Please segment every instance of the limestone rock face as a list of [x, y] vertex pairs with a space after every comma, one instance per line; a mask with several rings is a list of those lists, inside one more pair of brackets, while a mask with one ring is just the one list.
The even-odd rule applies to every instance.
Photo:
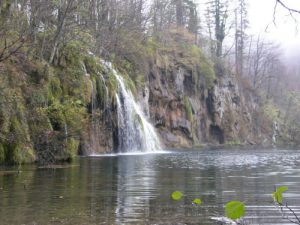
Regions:
[[258, 144], [262, 142], [264, 138], [260, 129], [259, 122], [255, 117], [258, 113], [258, 102], [254, 93], [250, 91], [242, 90], [237, 78], [233, 75], [228, 73], [220, 74], [215, 81], [212, 87], [208, 88], [196, 82], [193, 78], [193, 73], [183, 66], [175, 66], [167, 71], [158, 65], [153, 65], [149, 77], [149, 102], [151, 118], [157, 128], [160, 130], [161, 136], [166, 146], [175, 147], [183, 146], [186, 147], [205, 143], [210, 144], [218, 144], [235, 143], [246, 144]]

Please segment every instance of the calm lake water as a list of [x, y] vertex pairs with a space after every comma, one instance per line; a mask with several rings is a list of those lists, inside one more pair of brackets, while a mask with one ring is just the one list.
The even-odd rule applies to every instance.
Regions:
[[[13, 168], [0, 170], [0, 224], [15, 225], [80, 224], [169, 224], [218, 224], [210, 218], [224, 215], [224, 206], [228, 201], [235, 200], [244, 201], [247, 206], [247, 214], [246, 221], [250, 224], [290, 224], [286, 221], [281, 219], [281, 213], [274, 207], [271, 195], [275, 186], [288, 185], [289, 189], [285, 196], [288, 203], [300, 215], [300, 151], [284, 150], [203, 150], [185, 151], [172, 151], [166, 154], [130, 155], [80, 158], [76, 162], [69, 166], [53, 168], [37, 168], [33, 166], [22, 167], [20, 173], [16, 173]], [[172, 201], [170, 195], [174, 190], [181, 190], [185, 195], [184, 201], [176, 202]], [[198, 196], [205, 202], [202, 206], [195, 206], [190, 203]]]

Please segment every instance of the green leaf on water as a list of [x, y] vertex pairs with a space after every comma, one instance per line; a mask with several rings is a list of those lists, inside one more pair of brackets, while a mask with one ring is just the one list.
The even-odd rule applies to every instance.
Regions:
[[274, 201], [278, 202], [276, 203], [282, 204], [283, 202], [283, 193], [288, 190], [288, 187], [287, 186], [284, 186], [277, 188], [275, 192], [273, 193], [273, 197]]
[[193, 203], [199, 205], [201, 205], [202, 204], [202, 200], [199, 198], [195, 198], [197, 199], [194, 199]]
[[225, 209], [227, 218], [234, 220], [239, 219], [244, 216], [246, 212], [245, 209], [245, 204], [242, 202], [236, 201], [232, 201], [228, 203], [227, 202]]
[[172, 199], [176, 201], [177, 201], [181, 200], [183, 196], [182, 192], [178, 191], [176, 191], [172, 193]]

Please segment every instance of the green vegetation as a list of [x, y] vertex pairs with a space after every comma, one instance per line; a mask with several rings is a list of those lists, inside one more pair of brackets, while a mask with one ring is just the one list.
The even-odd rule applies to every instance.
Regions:
[[236, 220], [242, 218], [244, 216], [245, 216], [246, 211], [245, 208], [245, 204], [242, 202], [237, 201], [233, 201], [228, 203], [227, 203], [225, 207], [226, 216], [231, 219], [234, 220]]
[[193, 110], [192, 105], [189, 99], [189, 97], [185, 96], [184, 98], [184, 102], [186, 114], [187, 119], [191, 122], [193, 121]]
[[[212, 62], [204, 55], [200, 48], [194, 45], [192, 45], [189, 50], [191, 53], [191, 55], [194, 60], [194, 65], [198, 65], [199, 67], [197, 73], [199, 74], [200, 80], [204, 82], [202, 85], [209, 89], [210, 88], [213, 86], [214, 82], [216, 79], [216, 75], [214, 70], [214, 66]], [[193, 79], [198, 80], [198, 76]]]
[[182, 192], [178, 191], [176, 191], [172, 193], [172, 199], [176, 201], [177, 201], [181, 200], [183, 196]]
[[[300, 92], [287, 92], [284, 97], [288, 101], [279, 102], [271, 99], [267, 101], [263, 104], [263, 111], [264, 115], [268, 120], [271, 127], [274, 132], [277, 132], [275, 145], [280, 146], [287, 146], [294, 147], [300, 145], [300, 131], [299, 127], [300, 127], [299, 119], [300, 111], [299, 112], [300, 106]], [[278, 126], [276, 131], [274, 125]]]
[[273, 197], [274, 201], [280, 204], [284, 203], [283, 202], [283, 193], [287, 191], [288, 189], [288, 187], [286, 186], [282, 186], [282, 187], [275, 189], [277, 190], [273, 193]]
[[194, 199], [193, 203], [197, 205], [201, 205], [202, 204], [202, 200], [199, 198], [195, 198], [197, 199]]
[[[51, 66], [42, 61], [32, 59], [17, 66], [18, 57], [13, 57], [3, 65], [2, 74], [2, 83], [3, 87], [0, 100], [1, 109], [0, 110], [0, 163], [15, 164], [30, 163], [36, 161], [43, 164], [54, 163], [61, 160], [70, 160], [77, 155], [81, 136], [85, 131], [84, 129], [88, 115], [87, 107], [91, 99], [91, 94], [92, 90], [90, 79], [87, 79], [83, 65], [86, 60], [90, 70], [92, 67], [92, 60], [84, 55], [80, 43], [72, 42], [64, 48], [63, 55], [58, 66]], [[99, 98], [105, 98], [103, 90], [99, 95]], [[92, 73], [93, 77], [99, 77], [97, 74]], [[95, 66], [97, 70], [102, 69]]]
[[264, 113], [267, 117], [268, 118], [273, 121], [277, 121], [280, 120], [280, 109], [275, 106], [271, 101], [267, 101], [264, 105], [263, 110]]
[[108, 78], [107, 86], [111, 96], [114, 96], [118, 91], [118, 82], [115, 76], [112, 72], [110, 72]]
[[5, 150], [3, 144], [0, 144], [0, 164], [4, 163], [6, 158], [5, 155]]
[[137, 89], [134, 82], [129, 78], [131, 77], [129, 77], [125, 79], [125, 84], [128, 89], [132, 92], [134, 96], [137, 96]]
[[[277, 203], [280, 208], [281, 214], [282, 212], [282, 217], [295, 224], [300, 224], [300, 220], [293, 209], [287, 205], [287, 202], [284, 206], [283, 201], [283, 193], [287, 191], [289, 187], [285, 186], [284, 186], [277, 188], [275, 192], [272, 194], [274, 202]], [[241, 220], [246, 214], [246, 206], [244, 202], [236, 201], [230, 201], [232, 202], [228, 202], [225, 206], [225, 213], [227, 218], [238, 224], [244, 224], [242, 220]], [[184, 196], [182, 192], [178, 191], [174, 191], [171, 196], [174, 201], [178, 201], [182, 200], [183, 196]], [[191, 203], [198, 205], [202, 205], [203, 201], [199, 198], [197, 198]], [[285, 213], [287, 213], [287, 212], [283, 210], [286, 210], [291, 213], [295, 217], [293, 218]]]
[[[243, 202], [235, 201], [231, 201], [226, 204], [225, 209], [226, 217], [232, 220], [238, 220], [245, 216], [246, 212], [245, 205]], [[178, 201], [182, 200], [183, 196], [184, 196], [182, 192], [178, 191], [174, 191], [171, 196], [174, 201]], [[193, 200], [192, 203], [196, 205], [202, 205], [203, 203], [201, 199], [199, 198], [197, 198]]]
[[227, 141], [225, 144], [225, 146], [230, 146], [228, 147], [233, 146], [238, 146], [243, 144], [239, 141], [241, 140], [233, 140], [231, 141]]

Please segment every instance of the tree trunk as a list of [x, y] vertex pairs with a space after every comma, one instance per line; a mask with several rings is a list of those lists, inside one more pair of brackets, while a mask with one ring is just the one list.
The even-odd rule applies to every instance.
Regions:
[[181, 0], [176, 0], [176, 22], [178, 27], [183, 26], [183, 1]]

